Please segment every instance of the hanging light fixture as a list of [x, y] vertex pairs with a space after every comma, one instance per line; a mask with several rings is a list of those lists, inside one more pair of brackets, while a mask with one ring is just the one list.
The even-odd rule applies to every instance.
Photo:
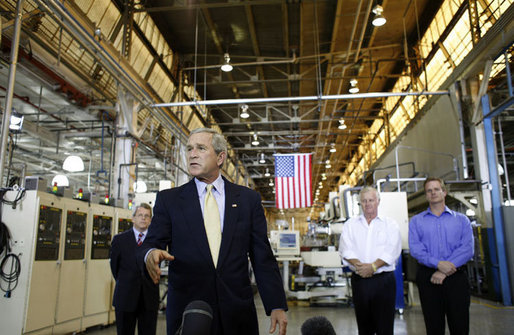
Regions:
[[140, 180], [139, 180], [133, 184], [133, 188], [135, 193], [145, 193], [147, 190], [147, 186], [145, 182]]
[[350, 93], [354, 94], [359, 92], [359, 88], [357, 87], [358, 81], [354, 78], [350, 80], [350, 84], [351, 86], [349, 90], [349, 94]]
[[21, 132], [23, 124], [24, 116], [21, 114], [17, 113], [15, 109], [13, 107], [11, 114], [9, 128], [12, 132]]
[[69, 185], [69, 181], [67, 177], [67, 176], [59, 174], [52, 179], [51, 185], [55, 185], [64, 187], [68, 187]]
[[260, 142], [259, 142], [257, 134], [255, 134], [253, 135], [253, 139], [251, 143], [251, 144], [255, 146], [258, 146]]
[[221, 70], [225, 72], [229, 72], [233, 70], [233, 66], [230, 63], [230, 57], [228, 53], [225, 53], [224, 56], [225, 63], [221, 66]]
[[66, 158], [63, 163], [63, 170], [71, 172], [79, 172], [84, 170], [84, 165], [83, 161], [80, 156], [75, 155], [71, 155], [67, 157]]
[[382, 15], [383, 11], [383, 7], [382, 6], [377, 4], [372, 10], [372, 11], [375, 15], [372, 22], [373, 25], [379, 27], [379, 26], [383, 26], [386, 22], [386, 18]]
[[250, 116], [248, 112], [248, 110], [249, 106], [247, 104], [243, 104], [242, 106], [241, 104], [241, 110], [240, 117], [243, 119], [245, 119], [249, 117]]
[[269, 186], [273, 187], [274, 185], [274, 183], [272, 179], [270, 179]]
[[261, 154], [260, 158], [259, 163], [263, 164], [267, 161], [265, 161], [265, 157], [264, 153], [261, 153]]
[[337, 151], [335, 147], [335, 143], [332, 143], [331, 146], [332, 147], [328, 150], [332, 153], [333, 153]]
[[265, 177], [269, 177], [270, 175], [269, 169], [267, 168], [266, 167], [266, 171], [264, 175]]
[[345, 123], [344, 119], [340, 119], [339, 122], [339, 124], [338, 129], [343, 130], [347, 128], [346, 124]]

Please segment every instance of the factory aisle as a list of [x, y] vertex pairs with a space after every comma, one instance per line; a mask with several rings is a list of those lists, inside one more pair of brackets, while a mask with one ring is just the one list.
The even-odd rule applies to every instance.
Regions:
[[[470, 334], [479, 334], [504, 335], [511, 334], [514, 327], [514, 308], [510, 307], [506, 307], [472, 297], [472, 302], [470, 312]], [[303, 322], [309, 318], [315, 316], [325, 316], [332, 324], [338, 335], [357, 335], [357, 326], [355, 320], [353, 308], [345, 307], [317, 307], [301, 306], [291, 302], [288, 314], [289, 321], [288, 328], [288, 334], [293, 335], [301, 334], [300, 329]], [[425, 334], [422, 312], [420, 306], [417, 306], [406, 309], [403, 315], [397, 315], [395, 322], [395, 334], [400, 335], [407, 334], [412, 335]], [[257, 298], [256, 302], [259, 319], [260, 334], [268, 334], [269, 328], [269, 318], [264, 314], [261, 301]], [[116, 335], [116, 327], [113, 325], [103, 329], [96, 328], [87, 331], [86, 334], [97, 335]], [[160, 313], [158, 321], [157, 335], [165, 335], [165, 315]]]

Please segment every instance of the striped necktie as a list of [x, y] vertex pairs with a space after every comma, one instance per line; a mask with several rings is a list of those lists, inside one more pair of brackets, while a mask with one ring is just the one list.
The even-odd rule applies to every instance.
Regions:
[[219, 211], [217, 203], [212, 193], [213, 185], [206, 185], [207, 192], [205, 197], [204, 210], [204, 223], [212, 258], [216, 268], [217, 264], [218, 258], [221, 241], [221, 227]]
[[140, 246], [142, 245], [143, 241], [142, 239], [144, 235], [141, 231], [138, 236], [137, 245]]

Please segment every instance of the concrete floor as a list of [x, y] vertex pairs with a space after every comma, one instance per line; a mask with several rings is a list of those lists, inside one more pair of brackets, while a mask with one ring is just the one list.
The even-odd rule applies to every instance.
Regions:
[[[514, 308], [504, 306], [487, 301], [473, 298], [470, 310], [470, 334], [482, 334], [500, 335], [514, 334]], [[288, 313], [288, 334], [294, 335], [299, 334], [302, 323], [307, 319], [314, 316], [325, 316], [332, 324], [338, 335], [354, 334], [358, 334], [353, 307], [309, 307], [302, 303], [298, 304], [291, 302]], [[406, 308], [403, 315], [397, 315], [395, 322], [395, 334], [425, 334], [423, 318], [420, 306]], [[269, 319], [264, 313], [260, 299], [256, 298], [256, 305], [258, 311], [260, 334], [268, 334], [270, 323]], [[96, 328], [90, 329], [84, 334], [105, 335], [116, 335], [116, 329], [115, 324], [102, 329]], [[165, 334], [166, 324], [164, 314], [159, 314], [157, 335]]]

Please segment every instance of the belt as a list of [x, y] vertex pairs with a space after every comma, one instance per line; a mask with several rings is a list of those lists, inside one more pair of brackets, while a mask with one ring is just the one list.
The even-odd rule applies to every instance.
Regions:
[[382, 272], [373, 274], [372, 277], [363, 277], [354, 272], [352, 275], [352, 277], [354, 277], [357, 279], [369, 279], [376, 278], [387, 275], [392, 274], [393, 274], [393, 271], [384, 271]]

